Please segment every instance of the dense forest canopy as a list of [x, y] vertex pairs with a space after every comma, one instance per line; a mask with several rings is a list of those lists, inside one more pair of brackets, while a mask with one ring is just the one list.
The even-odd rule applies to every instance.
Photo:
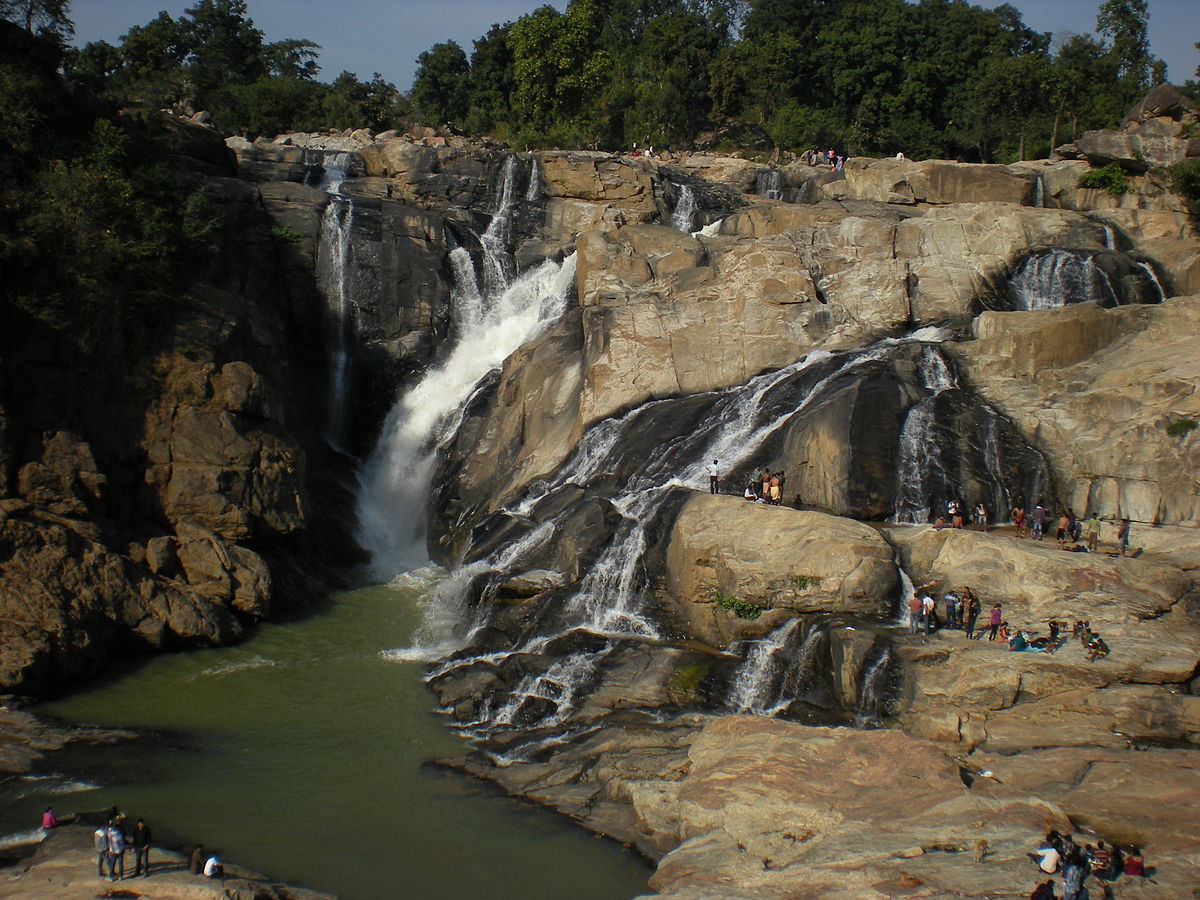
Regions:
[[0, 0], [0, 16], [63, 46], [62, 72], [74, 83], [114, 103], [189, 112], [204, 110], [223, 133], [257, 136], [287, 131], [366, 126], [378, 130], [422, 121], [529, 147], [578, 146], [619, 149], [637, 142], [688, 147], [703, 133], [722, 129], [790, 150], [832, 146], [850, 153], [938, 156], [997, 162], [1040, 155], [1085, 129], [1113, 126], [1148, 87], [1163, 80], [1164, 65], [1149, 53], [1147, 0], [1101, 0], [1094, 25], [1098, 34], [1049, 35], [1028, 29], [1013, 6], [988, 8], [956, 0], [571, 0], [562, 12], [547, 4], [474, 40], [470, 54], [451, 40], [423, 52], [408, 96], [377, 74], [368, 83], [345, 71], [328, 83], [318, 80], [320, 46], [302, 37], [268, 42], [249, 16], [247, 0], [199, 0], [176, 19], [163, 12], [150, 22], [132, 27], [114, 45], [101, 40], [70, 49], [69, 0]]
[[411, 97], [421, 118], [479, 133], [491, 130], [517, 143], [620, 147], [643, 141], [659, 145], [688, 145], [702, 131], [733, 121], [760, 127], [775, 145], [792, 150], [831, 145], [855, 153], [1006, 159], [1040, 154], [1082, 130], [1113, 125], [1150, 85], [1163, 81], [1164, 65], [1149, 54], [1146, 0], [1104, 0], [1095, 23], [1101, 39], [1081, 34], [1054, 41], [1028, 28], [1010, 4], [989, 9], [954, 0], [571, 0], [563, 13], [546, 5], [512, 22], [495, 26], [476, 42], [470, 58], [456, 42], [439, 43], [421, 55]]

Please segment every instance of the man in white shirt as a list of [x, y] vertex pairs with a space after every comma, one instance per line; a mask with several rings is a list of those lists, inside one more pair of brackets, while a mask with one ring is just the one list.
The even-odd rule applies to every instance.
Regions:
[[719, 492], [719, 473], [718, 460], [714, 459], [708, 468], [709, 474], [710, 494], [716, 494]]

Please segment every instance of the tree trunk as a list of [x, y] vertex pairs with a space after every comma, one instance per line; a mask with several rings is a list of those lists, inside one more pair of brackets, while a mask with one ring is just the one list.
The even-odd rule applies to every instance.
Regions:
[[1024, 149], [1025, 143], [1025, 138], [1023, 132], [1019, 135], [1018, 160], [1023, 162], [1025, 153]]
[[1056, 113], [1052, 131], [1050, 146], [1051, 153], [1057, 147], [1058, 141], [1058, 133], [1062, 112], [1061, 106], [1056, 109]]

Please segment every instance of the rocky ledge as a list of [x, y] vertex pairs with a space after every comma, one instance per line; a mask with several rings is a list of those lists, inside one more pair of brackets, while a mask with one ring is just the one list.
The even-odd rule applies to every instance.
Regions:
[[92, 847], [92, 828], [80, 825], [66, 825], [55, 829], [40, 842], [32, 855], [16, 866], [0, 871], [0, 897], [24, 900], [93, 900], [97, 897], [145, 898], [149, 900], [334, 900], [333, 896], [277, 883], [260, 874], [226, 863], [224, 879], [210, 879], [191, 874], [188, 869], [187, 858], [182, 854], [156, 847], [151, 850], [151, 875], [112, 883], [97, 877], [95, 852]]

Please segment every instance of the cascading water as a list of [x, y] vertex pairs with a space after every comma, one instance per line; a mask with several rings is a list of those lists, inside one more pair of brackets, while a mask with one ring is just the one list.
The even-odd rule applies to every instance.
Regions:
[[542, 179], [540, 162], [537, 156], [532, 156], [531, 161], [529, 182], [524, 199], [529, 202], [535, 202], [540, 199], [542, 186]]
[[1154, 289], [1156, 294], [1155, 302], [1161, 303], [1165, 301], [1167, 295], [1155, 270], [1150, 264], [1144, 261], [1137, 262], [1137, 268], [1146, 275], [1147, 279]]
[[1022, 310], [1040, 310], [1056, 308], [1070, 304], [1091, 301], [1114, 304], [1121, 302], [1107, 272], [1097, 265], [1093, 254], [1061, 249], [1053, 249], [1031, 254], [1025, 258], [1011, 278], [1009, 285], [1014, 308]]
[[317, 252], [318, 283], [325, 300], [327, 331], [330, 337], [329, 378], [329, 395], [327, 400], [326, 437], [332, 446], [340, 448], [345, 432], [345, 406], [348, 388], [350, 352], [354, 332], [352, 234], [354, 211], [353, 200], [339, 191], [345, 179], [350, 157], [348, 153], [322, 153], [321, 180], [317, 186], [331, 195], [322, 216]]
[[473, 394], [480, 382], [523, 344], [542, 332], [563, 313], [574, 276], [574, 254], [559, 265], [549, 260], [524, 274], [497, 296], [488, 298], [487, 307], [476, 323], [464, 329], [448, 357], [400, 397], [387, 416], [378, 443], [361, 471], [358, 509], [360, 544], [370, 553], [372, 573], [383, 580], [428, 561], [425, 545], [426, 502], [438, 444], [456, 431], [461, 407]]
[[483, 253], [484, 291], [488, 298], [497, 296], [509, 286], [513, 275], [514, 264], [509, 248], [511, 240], [511, 219], [514, 208], [514, 198], [519, 169], [517, 156], [509, 155], [503, 164], [492, 218], [487, 228], [480, 237]]
[[783, 180], [782, 173], [777, 169], [771, 168], [759, 173], [756, 180], [756, 194], [761, 197], [772, 200], [783, 200]]
[[925, 347], [922, 352], [918, 368], [923, 386], [932, 393], [912, 406], [907, 415], [899, 438], [899, 460], [897, 470], [897, 492], [893, 515], [894, 522], [909, 524], [923, 524], [929, 521], [930, 513], [929, 489], [936, 478], [938, 484], [944, 484], [946, 480], [940, 445], [934, 433], [934, 427], [937, 399], [940, 394], [957, 386], [956, 380], [940, 352], [931, 347]]
[[895, 661], [890, 647], [885, 646], [876, 651], [878, 655], [862, 672], [858, 690], [858, 702], [854, 723], [859, 727], [866, 727], [876, 724], [886, 716], [891, 697], [891, 676], [893, 672]]
[[1034, 187], [1033, 206], [1036, 208], [1044, 208], [1044, 184], [1042, 176], [1039, 174], [1035, 176]]
[[[553, 634], [589, 633], [604, 642], [540, 672], [526, 676], [476, 724], [481, 735], [513, 722], [563, 722], [611, 653], [625, 641], [658, 640], [658, 630], [645, 609], [646, 580], [644, 559], [651, 529], [662, 531], [657, 519], [676, 489], [693, 487], [705, 461], [718, 458], [729, 473], [748, 463], [775, 434], [812, 407], [817, 407], [856, 375], [894, 352], [901, 341], [890, 340], [863, 351], [834, 355], [817, 351], [789, 367], [753, 378], [744, 385], [682, 399], [650, 401], [618, 418], [600, 422], [586, 433], [569, 459], [552, 478], [529, 485], [525, 495], [496, 516], [514, 522], [537, 516], [540, 505], [563, 489], [604, 491], [620, 520], [598, 560], [592, 564], [574, 592], [555, 602]], [[543, 653], [548, 640], [544, 630], [501, 654], [506, 657]], [[484, 563], [496, 584], [515, 571], [540, 565], [533, 556], [504, 567]], [[430, 676], [436, 678], [479, 663], [484, 657], [460, 655]], [[637, 435], [655, 434], [651, 447], [630, 452]], [[448, 604], [461, 609], [467, 602], [462, 595], [445, 597]], [[474, 582], [486, 573], [479, 563], [472, 564]], [[495, 654], [486, 656], [488, 666], [498, 665]]]
[[696, 199], [694, 192], [690, 186], [683, 184], [679, 186], [679, 197], [672, 216], [672, 225], [676, 230], [686, 233], [692, 233], [697, 207]]

